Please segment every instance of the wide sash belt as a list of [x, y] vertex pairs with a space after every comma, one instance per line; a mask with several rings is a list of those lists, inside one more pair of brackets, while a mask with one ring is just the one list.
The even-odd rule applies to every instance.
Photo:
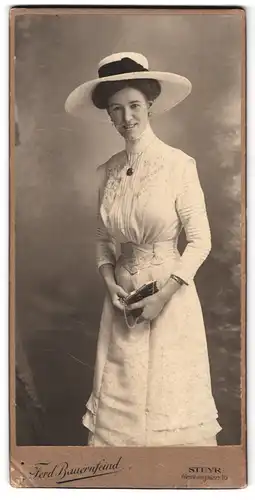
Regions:
[[122, 243], [121, 248], [120, 262], [131, 274], [135, 274], [140, 270], [150, 266], [161, 265], [167, 260], [172, 258], [174, 260], [178, 259], [180, 256], [175, 242], [170, 240], [148, 244], [136, 244], [132, 242]]

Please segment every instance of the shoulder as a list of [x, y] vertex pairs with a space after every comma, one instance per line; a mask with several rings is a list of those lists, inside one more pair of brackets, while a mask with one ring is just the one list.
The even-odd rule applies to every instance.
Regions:
[[168, 147], [168, 153], [174, 161], [178, 162], [179, 165], [186, 165], [190, 163], [194, 163], [195, 162], [194, 158], [193, 158], [183, 151], [183, 150], [169, 146]]
[[182, 180], [188, 176], [188, 177], [193, 176], [197, 173], [196, 163], [195, 159], [186, 153], [179, 149], [175, 149], [176, 166], [181, 180]]
[[113, 176], [114, 178], [114, 173], [118, 172], [125, 158], [125, 154], [124, 151], [122, 151], [115, 154], [111, 157], [104, 163], [98, 166], [96, 170], [98, 186], [100, 190], [103, 190], [109, 178]]
[[161, 151], [161, 155], [160, 155], [163, 160], [165, 165], [171, 176], [172, 181], [178, 182], [178, 179], [181, 183], [187, 172], [192, 172], [196, 171], [196, 163], [195, 159], [186, 153], [182, 150], [171, 146], [160, 141], [159, 150]]
[[186, 165], [193, 164], [195, 163], [195, 159], [183, 151], [179, 149], [175, 149], [174, 153], [176, 157], [180, 162], [182, 165]]
[[183, 165], [196, 162], [195, 161], [195, 159], [190, 156], [182, 150], [169, 145], [164, 142], [160, 140], [157, 143], [156, 148], [166, 160], [171, 162], [171, 165]]
[[105, 176], [107, 176], [111, 170], [120, 166], [122, 162], [125, 157], [125, 153], [124, 150], [114, 154], [114, 155], [109, 158], [106, 162], [102, 164], [97, 167], [97, 173], [100, 177]]

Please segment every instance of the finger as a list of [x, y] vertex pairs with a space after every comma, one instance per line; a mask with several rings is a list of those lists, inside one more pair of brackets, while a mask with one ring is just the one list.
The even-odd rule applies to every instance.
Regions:
[[114, 294], [113, 297], [113, 301], [115, 301], [115, 302], [120, 304], [123, 305], [125, 304], [125, 300], [124, 297], [119, 296], [118, 294]]
[[122, 311], [124, 310], [124, 306], [122, 304], [118, 299], [116, 300], [117, 299], [113, 300], [113, 305], [117, 308]]
[[146, 321], [151, 321], [151, 318], [147, 316], [147, 315], [143, 313], [143, 320]]
[[119, 287], [117, 291], [117, 294], [120, 296], [125, 298], [126, 297], [129, 295], [125, 290], [120, 287]]
[[145, 303], [144, 299], [140, 300], [142, 301], [135, 302], [135, 303], [128, 306], [128, 309], [133, 310], [138, 309], [143, 307]]
[[145, 321], [145, 319], [143, 315], [141, 314], [137, 319], [136, 321], [138, 325], [139, 324]]
[[122, 312], [124, 311], [124, 308], [118, 304], [114, 304], [114, 305], [116, 308], [117, 309]]
[[125, 289], [121, 287], [123, 286], [117, 285], [116, 292], [119, 295], [123, 295], [121, 296], [126, 297], [128, 294], [129, 296], [128, 292], [125, 291], [127, 290], [123, 290]]

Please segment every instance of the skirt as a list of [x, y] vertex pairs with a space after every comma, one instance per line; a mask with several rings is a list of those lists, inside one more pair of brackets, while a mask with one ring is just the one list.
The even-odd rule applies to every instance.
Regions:
[[[222, 430], [216, 419], [215, 419], [205, 424], [202, 424], [198, 426], [185, 429], [176, 429], [172, 431], [155, 431], [148, 435], [140, 436], [139, 442], [131, 444], [133, 446], [149, 446], [153, 447], [162, 446], [210, 446], [217, 446], [217, 440], [216, 435]], [[112, 439], [112, 432], [108, 442], [104, 439], [100, 438], [100, 433], [89, 430], [88, 440], [87, 445], [92, 447], [97, 446], [103, 447], [108, 446], [114, 446]], [[89, 428], [94, 417], [88, 411], [83, 419], [83, 425]], [[127, 438], [126, 440], [125, 431], [121, 437], [121, 428], [118, 433], [118, 446], [126, 446]]]
[[[202, 310], [194, 282], [188, 285], [184, 285], [174, 295], [155, 320], [138, 324], [135, 328], [129, 330], [122, 312], [114, 308], [108, 295], [105, 299], [100, 325], [97, 349], [97, 355], [92, 393], [86, 406], [86, 413], [81, 422], [90, 430], [89, 445], [94, 446], [199, 446], [203, 443], [215, 442], [215, 436], [222, 429], [217, 421], [218, 415], [211, 389], [210, 369]], [[161, 261], [153, 263], [150, 257], [147, 264], [147, 249], [139, 248], [135, 251], [143, 254], [139, 266], [139, 272], [131, 267], [130, 258], [122, 255], [115, 269], [116, 282], [127, 291], [134, 290], [146, 282], [156, 279], [161, 287], [176, 264], [170, 252]], [[135, 255], [135, 263], [139, 260], [139, 255]]]

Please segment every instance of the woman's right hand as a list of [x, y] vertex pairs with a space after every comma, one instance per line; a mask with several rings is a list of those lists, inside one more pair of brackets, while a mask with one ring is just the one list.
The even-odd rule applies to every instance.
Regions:
[[117, 308], [122, 311], [125, 309], [121, 300], [122, 299], [126, 298], [128, 295], [128, 293], [120, 286], [115, 283], [114, 284], [108, 285], [108, 291], [110, 295], [113, 306]]
[[111, 299], [113, 306], [117, 308], [123, 312], [124, 308], [123, 304], [120, 300], [128, 296], [128, 293], [120, 286], [116, 284], [115, 277], [114, 267], [111, 263], [106, 263], [101, 266], [100, 267], [100, 272], [103, 278]]

